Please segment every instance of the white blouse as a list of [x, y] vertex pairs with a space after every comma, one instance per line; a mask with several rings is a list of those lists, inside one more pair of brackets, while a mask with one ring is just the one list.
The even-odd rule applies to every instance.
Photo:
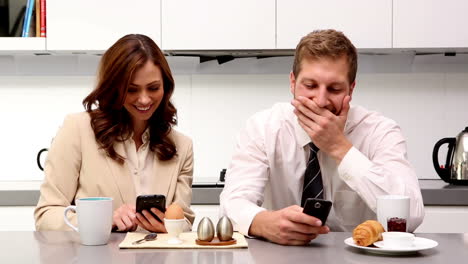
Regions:
[[135, 142], [133, 139], [133, 133], [130, 138], [123, 142], [124, 146], [125, 153], [127, 158], [126, 161], [134, 182], [136, 196], [143, 194], [149, 194], [149, 187], [153, 185], [151, 182], [154, 178], [155, 173], [153, 170], [154, 152], [150, 151], [149, 144], [149, 129], [148, 127], [142, 135], [142, 144], [137, 151]]

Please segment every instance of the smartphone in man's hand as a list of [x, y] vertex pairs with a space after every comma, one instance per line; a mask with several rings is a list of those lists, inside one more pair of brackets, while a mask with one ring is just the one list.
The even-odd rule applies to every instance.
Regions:
[[152, 214], [154, 218], [160, 222], [162, 222], [162, 220], [155, 214], [149, 209], [154, 208], [155, 208], [159, 210], [164, 213], [166, 208], [165, 209], [166, 199], [164, 195], [156, 194], [152, 194], [154, 195], [139, 195], [136, 200], [136, 212], [137, 212], [143, 215], [141, 211], [146, 210], [151, 214]]
[[327, 219], [332, 206], [332, 202], [328, 200], [318, 199], [312, 198], [308, 198], [305, 203], [304, 207], [303, 212], [304, 213], [317, 218], [321, 220], [322, 224], [322, 226], [326, 224], [325, 223]]

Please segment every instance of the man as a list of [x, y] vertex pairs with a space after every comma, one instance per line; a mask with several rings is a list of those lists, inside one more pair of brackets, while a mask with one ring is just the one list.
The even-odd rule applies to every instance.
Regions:
[[[413, 232], [422, 221], [424, 208], [417, 177], [406, 156], [406, 144], [399, 127], [394, 121], [358, 106], [349, 107], [354, 89], [357, 66], [357, 50], [345, 35], [334, 30], [318, 30], [303, 37], [296, 49], [293, 67], [290, 77], [290, 90], [294, 97], [291, 103], [281, 103], [256, 114], [248, 120], [246, 127], [241, 133], [230, 165], [227, 171], [225, 187], [221, 195], [221, 213], [231, 218], [239, 231], [246, 235], [262, 237], [276, 243], [290, 245], [305, 245], [319, 235], [334, 231], [351, 231], [355, 226], [368, 219], [376, 219], [376, 197], [387, 194], [404, 195], [410, 196], [410, 215], [408, 230]], [[333, 201], [333, 206], [325, 226], [316, 218], [302, 213], [305, 198], [320, 198]]]

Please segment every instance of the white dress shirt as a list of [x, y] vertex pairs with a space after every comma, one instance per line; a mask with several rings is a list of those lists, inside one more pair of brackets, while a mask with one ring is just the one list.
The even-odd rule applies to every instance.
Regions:
[[[399, 127], [394, 121], [358, 106], [351, 106], [344, 131], [345, 136], [353, 145], [339, 165], [332, 157], [321, 151], [317, 152], [321, 168], [324, 190], [324, 198], [334, 203], [326, 224], [333, 231], [350, 231], [363, 221], [376, 218], [376, 196], [389, 194], [410, 196], [410, 217], [408, 225], [409, 232], [415, 230], [422, 221], [424, 214], [424, 207], [417, 177], [406, 156], [406, 144]], [[288, 103], [278, 103], [271, 108], [256, 114], [249, 119], [245, 129], [240, 132], [231, 163], [227, 169], [225, 187], [220, 196], [220, 215], [226, 215], [232, 219], [237, 230], [247, 236], [252, 221], [256, 214], [265, 210], [277, 210], [293, 205], [300, 205], [303, 185], [303, 179], [308, 157], [310, 137], [300, 126], [293, 111], [293, 106]]]

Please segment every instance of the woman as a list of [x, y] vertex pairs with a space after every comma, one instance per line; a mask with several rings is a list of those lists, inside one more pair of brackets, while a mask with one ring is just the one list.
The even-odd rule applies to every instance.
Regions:
[[[185, 230], [190, 230], [194, 215], [190, 208], [193, 167], [192, 141], [172, 128], [176, 123], [176, 109], [170, 100], [174, 89], [174, 81], [168, 64], [162, 52], [151, 39], [143, 35], [127, 35], [120, 39], [106, 51], [101, 60], [97, 87], [83, 101], [86, 112], [70, 115], [66, 117], [51, 146], [45, 166], [45, 180], [41, 187], [41, 195], [34, 214], [37, 230], [68, 230], [62, 218], [65, 207], [73, 203], [75, 199], [83, 197], [101, 196], [112, 197], [114, 201], [113, 230], [134, 231], [138, 226], [153, 232], [166, 232], [165, 225], [146, 211], [135, 213], [135, 201], [138, 194], [165, 194], [167, 206], [175, 202], [183, 208], [186, 221]], [[164, 213], [152, 207], [152, 210], [160, 219], [164, 219]], [[76, 225], [76, 214], [71, 218]]]

